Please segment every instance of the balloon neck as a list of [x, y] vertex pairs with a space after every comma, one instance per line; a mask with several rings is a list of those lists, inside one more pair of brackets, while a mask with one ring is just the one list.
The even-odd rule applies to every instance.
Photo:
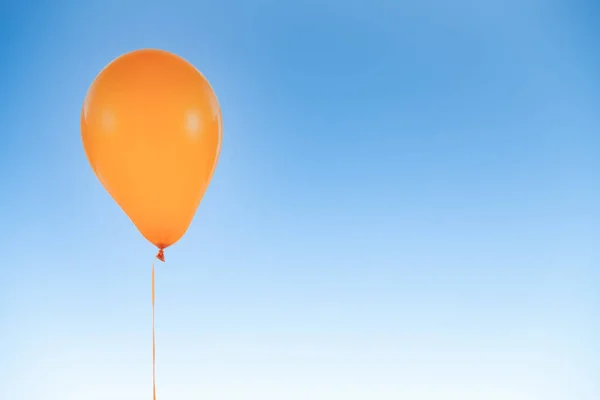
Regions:
[[163, 249], [159, 249], [159, 251], [157, 255], [156, 254], [156, 258], [163, 262], [165, 262], [164, 253]]

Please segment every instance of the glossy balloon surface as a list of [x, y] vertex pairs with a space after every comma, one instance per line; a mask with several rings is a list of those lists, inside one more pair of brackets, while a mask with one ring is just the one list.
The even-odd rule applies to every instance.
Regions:
[[81, 113], [81, 134], [86, 155], [93, 170], [103, 186], [134, 223], [145, 238], [162, 250], [180, 239], [186, 232], [212, 178], [219, 156], [222, 137], [221, 111], [215, 93], [206, 79], [193, 65], [178, 56], [165, 51], [147, 49], [128, 53], [114, 60], [101, 71], [88, 90]]

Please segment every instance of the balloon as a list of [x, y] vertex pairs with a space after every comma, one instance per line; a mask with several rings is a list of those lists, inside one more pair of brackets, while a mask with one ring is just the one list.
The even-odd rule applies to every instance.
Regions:
[[183, 58], [162, 50], [145, 49], [131, 52], [116, 58], [99, 73], [88, 90], [81, 113], [81, 135], [85, 152], [92, 169], [106, 190], [127, 215], [145, 238], [160, 249], [159, 255], [162, 259], [162, 250], [178, 241], [186, 232], [210, 182], [218, 161], [222, 139], [222, 121], [220, 108], [215, 93], [203, 75]]

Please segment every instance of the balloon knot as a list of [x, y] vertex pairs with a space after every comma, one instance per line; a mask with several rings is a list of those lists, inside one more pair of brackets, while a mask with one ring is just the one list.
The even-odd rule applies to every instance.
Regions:
[[157, 255], [156, 254], [156, 258], [163, 262], [165, 262], [164, 253], [163, 249], [159, 249], [159, 251]]

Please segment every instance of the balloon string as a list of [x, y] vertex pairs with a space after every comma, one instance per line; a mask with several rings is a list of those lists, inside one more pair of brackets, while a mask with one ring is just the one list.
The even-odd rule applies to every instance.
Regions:
[[[153, 390], [153, 400], [156, 400], [156, 377], [155, 368], [156, 362], [155, 339], [155, 271], [154, 260], [152, 266], [152, 277], [151, 281], [152, 293], [152, 368]], [[161, 248], [156, 256], [161, 262], [165, 262], [163, 249]]]
[[154, 318], [155, 310], [154, 312], [155, 296], [155, 282], [154, 261], [152, 264], [152, 354], [153, 372], [152, 370], [153, 378], [153, 400], [156, 400], [156, 381], [155, 366], [156, 362], [155, 349], [155, 325]]

